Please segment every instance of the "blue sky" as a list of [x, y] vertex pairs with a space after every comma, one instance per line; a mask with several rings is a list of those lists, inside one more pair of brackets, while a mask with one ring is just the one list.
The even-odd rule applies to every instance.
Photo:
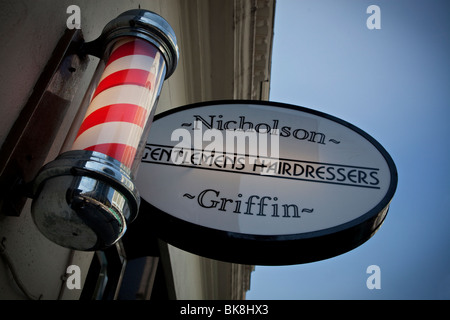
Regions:
[[[257, 266], [252, 274], [251, 289], [247, 294], [247, 299], [450, 299], [450, 124], [450, 36], [450, 1], [384, 0], [277, 0], [270, 100], [304, 106], [334, 115], [355, 125], [368, 133], [384, 146], [396, 163], [399, 176], [398, 186], [387, 217], [379, 232], [363, 245], [343, 255], [322, 261], [302, 265], [269, 267]], [[369, 290], [365, 283], [370, 275], [365, 272], [369, 265], [379, 265], [381, 272], [381, 289]], [[381, 29], [369, 30], [365, 24], [370, 15], [365, 12], [370, 5], [377, 5], [381, 11]]]

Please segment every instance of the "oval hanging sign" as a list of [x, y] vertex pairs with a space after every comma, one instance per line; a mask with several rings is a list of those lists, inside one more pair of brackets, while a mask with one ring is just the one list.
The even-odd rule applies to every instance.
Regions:
[[177, 108], [158, 115], [153, 122], [136, 181], [143, 200], [140, 215], [149, 215], [149, 227], [160, 238], [177, 247], [196, 254], [220, 260], [245, 264], [276, 265], [304, 263], [329, 258], [346, 252], [362, 244], [378, 230], [386, 215], [397, 184], [397, 172], [394, 162], [382, 146], [365, 132], [346, 122], [327, 114], [301, 107], [273, 102], [232, 100], [208, 102]]

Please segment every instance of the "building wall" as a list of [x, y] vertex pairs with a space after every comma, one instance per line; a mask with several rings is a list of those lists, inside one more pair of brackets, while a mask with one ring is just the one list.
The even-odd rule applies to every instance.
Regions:
[[[94, 40], [109, 21], [124, 11], [139, 7], [156, 12], [165, 18], [175, 30], [181, 55], [176, 72], [164, 84], [158, 106], [157, 113], [179, 106], [200, 101], [237, 98], [267, 99], [270, 76], [270, 59], [273, 30], [274, 0], [237, 0], [233, 1], [209, 0], [144, 0], [61, 0], [19, 1], [2, 0], [0, 4], [0, 38], [2, 42], [0, 53], [0, 144], [2, 145], [28, 99], [39, 76], [50, 57], [55, 46], [66, 29], [66, 21], [70, 14], [66, 12], [68, 5], [78, 5], [81, 10], [81, 28], [86, 41]], [[19, 217], [12, 217], [0, 212], [0, 239], [4, 252], [13, 263], [20, 280], [33, 297], [44, 299], [78, 299], [82, 290], [68, 290], [63, 281], [67, 266], [74, 264], [80, 266], [83, 282], [92, 259], [93, 253], [68, 250], [50, 242], [38, 232], [32, 221], [30, 213], [30, 201], [28, 201]], [[199, 257], [170, 246], [168, 250], [177, 299], [243, 298], [248, 287], [251, 267], [233, 265]], [[96, 57], [89, 57], [90, 61], [79, 85], [78, 92], [61, 124], [60, 129], [50, 148], [46, 161], [50, 161], [71, 145], [80, 117], [79, 106], [98, 61]], [[0, 261], [0, 299], [26, 299], [14, 281], [5, 261]]]

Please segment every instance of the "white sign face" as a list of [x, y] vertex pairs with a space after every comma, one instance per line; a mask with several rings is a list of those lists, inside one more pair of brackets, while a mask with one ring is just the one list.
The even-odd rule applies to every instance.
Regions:
[[270, 102], [250, 101], [230, 101], [193, 105], [160, 115], [153, 123], [136, 181], [141, 196], [146, 202], [159, 211], [187, 223], [249, 239], [263, 237], [266, 241], [293, 238], [313, 238], [354, 227], [380, 214], [376, 228], [381, 224], [396, 187], [397, 179], [395, 166], [387, 153], [374, 139], [355, 127], [337, 118], [304, 108]]

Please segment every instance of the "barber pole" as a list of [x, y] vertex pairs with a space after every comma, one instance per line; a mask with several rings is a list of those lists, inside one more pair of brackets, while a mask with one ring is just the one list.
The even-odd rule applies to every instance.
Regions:
[[61, 154], [53, 161], [47, 164], [40, 170], [33, 183], [33, 193], [32, 214], [34, 222], [43, 235], [59, 245], [76, 250], [102, 250], [112, 245], [122, 237], [130, 223], [136, 218], [141, 200], [133, 181], [138, 168], [163, 82], [175, 71], [179, 55], [175, 33], [168, 23], [160, 16], [147, 10], [136, 9], [125, 12], [106, 25], [100, 37], [93, 41], [85, 44], [82, 54], [91, 54], [101, 59], [89, 90], [80, 108], [85, 114], [75, 139], [70, 150]]
[[92, 96], [91, 101], [71, 150], [87, 150], [100, 152], [118, 160], [131, 169], [147, 120], [154, 114], [155, 102], [164, 79], [165, 69], [165, 62], [162, 56], [153, 45], [143, 40], [130, 37], [117, 42], [114, 46], [98, 85]]

